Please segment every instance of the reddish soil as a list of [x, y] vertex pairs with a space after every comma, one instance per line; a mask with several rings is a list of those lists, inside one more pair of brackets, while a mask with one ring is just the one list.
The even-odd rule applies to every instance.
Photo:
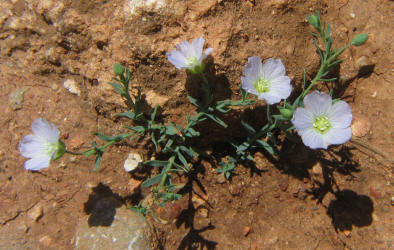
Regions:
[[[336, 94], [351, 104], [355, 118], [371, 123], [366, 135], [328, 151], [312, 151], [301, 145], [286, 145], [282, 147], [283, 158], [276, 160], [261, 152], [255, 154], [255, 165], [237, 166], [234, 177], [227, 181], [221, 179], [212, 162], [200, 161], [188, 181], [181, 201], [155, 211], [167, 224], [152, 217], [147, 218], [155, 230], [155, 247], [165, 249], [393, 249], [393, 153], [393, 79], [393, 50], [394, 6], [392, 1], [342, 0], [308, 1], [264, 0], [215, 1], [170, 1], [175, 12], [163, 12], [159, 15], [147, 15], [148, 22], [127, 20], [123, 12], [124, 1], [41, 1], [4, 1], [0, 4], [0, 103], [4, 110], [0, 118], [0, 217], [0, 249], [73, 249], [76, 224], [85, 217], [90, 198], [104, 188], [106, 195], [112, 195], [129, 204], [144, 199], [150, 190], [134, 189], [135, 180], [148, 177], [147, 173], [132, 175], [124, 171], [123, 164], [129, 152], [138, 152], [148, 160], [153, 149], [143, 141], [122, 143], [106, 150], [99, 172], [93, 172], [94, 158], [66, 156], [39, 172], [28, 172], [23, 167], [24, 158], [18, 153], [18, 142], [30, 132], [30, 125], [37, 117], [43, 117], [59, 126], [63, 140], [69, 148], [78, 151], [86, 149], [95, 138], [92, 134], [96, 131], [109, 135], [123, 132], [128, 122], [115, 116], [126, 109], [124, 103], [106, 82], [111, 80], [113, 63], [120, 62], [131, 68], [133, 76], [132, 84], [140, 86], [150, 106], [157, 102], [164, 103], [162, 117], [165, 122], [185, 123], [185, 114], [193, 114], [195, 108], [187, 101], [187, 95], [197, 95], [195, 80], [183, 71], [176, 70], [167, 60], [166, 55], [178, 42], [202, 36], [214, 51], [207, 61], [208, 78], [215, 83], [215, 97], [238, 99], [240, 79], [248, 56], [258, 55], [264, 60], [271, 57], [281, 58], [295, 88], [301, 87], [303, 68], [307, 70], [307, 80], [313, 78], [320, 64], [313, 45], [305, 17], [318, 9], [324, 20], [332, 24], [336, 48], [345, 45], [357, 33], [368, 33], [370, 38], [365, 45], [347, 50], [342, 56], [345, 60], [333, 74], [340, 77]], [[212, 122], [199, 128], [203, 137], [197, 144], [210, 152], [223, 153], [223, 143], [228, 135], [241, 135], [238, 122], [240, 116], [258, 126], [264, 118], [259, 107], [266, 105], [260, 101], [253, 107], [235, 111], [224, 119], [230, 126], [225, 130]], [[81, 91], [79, 96], [71, 93], [62, 86], [66, 79], [74, 79]], [[10, 100], [10, 95], [28, 86], [21, 105], [17, 107]], [[62, 2], [63, 6], [58, 12], [44, 3]], [[318, 89], [327, 90], [322, 84]]]

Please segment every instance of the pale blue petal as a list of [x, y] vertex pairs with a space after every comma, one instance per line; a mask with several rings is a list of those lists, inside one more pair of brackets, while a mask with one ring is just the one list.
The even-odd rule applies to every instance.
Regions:
[[300, 133], [300, 131], [298, 131], [298, 132], [301, 136], [303, 143], [307, 146], [313, 149], [319, 149], [324, 148], [322, 149], [327, 149], [328, 145], [323, 139], [322, 135], [311, 128], [311, 129], [304, 130]]
[[273, 59], [271, 58], [267, 60], [262, 67], [262, 72], [264, 79], [266, 79], [270, 81], [278, 77], [286, 75], [285, 74], [285, 68], [283, 64], [280, 59]]
[[350, 127], [346, 128], [332, 128], [323, 135], [324, 141], [328, 144], [333, 144], [335, 145], [342, 144], [350, 140], [352, 136], [352, 132]]
[[214, 48], [207, 48], [204, 52], [202, 56], [202, 60], [206, 58], [206, 57], [212, 53], [213, 49]]
[[192, 45], [193, 51], [194, 57], [199, 58], [201, 57], [203, 48], [205, 41], [202, 37], [198, 38], [197, 38], [192, 41]]
[[313, 114], [311, 112], [304, 108], [297, 108], [294, 113], [293, 115], [292, 122], [294, 126], [295, 126], [297, 131], [301, 131], [313, 128], [314, 118]]
[[259, 94], [254, 87], [253, 83], [247, 78], [245, 77], [241, 77], [241, 84], [243, 89], [249, 93], [256, 95], [260, 95]]
[[195, 57], [195, 52], [191, 44], [187, 41], [182, 41], [182, 42], [176, 45], [177, 50], [186, 58], [193, 57], [191, 56]]
[[185, 69], [189, 67], [187, 63], [187, 60], [181, 52], [176, 50], [172, 50], [171, 52], [167, 54], [168, 60], [178, 69]]
[[329, 120], [334, 128], [346, 128], [350, 126], [352, 121], [352, 112], [351, 108], [346, 102], [342, 101], [337, 101], [331, 108], [331, 110], [328, 116], [329, 116]]
[[36, 135], [26, 135], [19, 144], [19, 150], [23, 157], [31, 158], [34, 157], [40, 154], [46, 150], [46, 146], [48, 143], [47, 141], [43, 140], [43, 138], [35, 136]]
[[24, 163], [24, 168], [28, 170], [37, 171], [43, 168], [45, 168], [49, 166], [50, 160], [51, 159], [50, 156], [46, 155], [40, 155], [38, 156], [33, 158], [29, 160]]
[[289, 97], [291, 93], [292, 89], [292, 87], [290, 83], [291, 81], [289, 77], [287, 76], [279, 76], [272, 80], [270, 84], [270, 94], [280, 98], [281, 99], [285, 99]]
[[37, 118], [32, 124], [32, 130], [35, 135], [47, 141], [48, 142], [57, 142], [58, 140], [59, 132], [56, 126], [53, 124], [48, 123], [45, 119], [41, 118]]
[[316, 116], [326, 115], [329, 113], [332, 103], [332, 99], [329, 95], [322, 92], [316, 91], [312, 92], [312, 93], [307, 95], [304, 99], [304, 104], [305, 108], [309, 110]]
[[254, 56], [248, 58], [248, 63], [244, 68], [244, 73], [245, 77], [249, 82], [253, 84], [258, 80], [261, 75], [262, 64], [261, 61], [260, 57], [256, 56]]
[[260, 94], [258, 95], [258, 99], [264, 99], [267, 103], [271, 105], [277, 103], [279, 103], [281, 101], [281, 97], [276, 95], [271, 92], [267, 92], [267, 93]]

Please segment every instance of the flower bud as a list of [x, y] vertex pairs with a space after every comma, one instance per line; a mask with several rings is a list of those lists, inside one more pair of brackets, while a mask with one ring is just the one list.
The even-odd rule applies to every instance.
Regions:
[[318, 16], [314, 15], [309, 15], [311, 16], [307, 16], [307, 21], [308, 21], [310, 25], [312, 25], [315, 29], [320, 30], [320, 22]]
[[278, 110], [280, 111], [280, 112], [283, 117], [290, 120], [291, 119], [293, 115], [293, 111], [290, 109], [282, 108]]
[[125, 70], [123, 66], [121, 64], [115, 63], [113, 67], [114, 73], [117, 75], [123, 75], [123, 74]]
[[360, 46], [364, 44], [368, 39], [368, 34], [359, 34], [355, 36], [352, 41], [351, 44], [355, 46]]

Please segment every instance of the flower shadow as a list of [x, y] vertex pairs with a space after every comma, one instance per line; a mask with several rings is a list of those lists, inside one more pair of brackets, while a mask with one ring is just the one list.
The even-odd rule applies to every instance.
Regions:
[[344, 231], [345, 230], [352, 230], [353, 225], [358, 227], [362, 227], [366, 226], [371, 225], [372, 222], [373, 204], [372, 200], [366, 195], [360, 195], [355, 192], [351, 190], [346, 189], [334, 193], [336, 199], [331, 201], [327, 209], [327, 214], [332, 218], [332, 223], [336, 230]]
[[116, 212], [116, 208], [121, 207], [123, 203], [121, 197], [117, 194], [113, 193], [111, 189], [107, 186], [101, 183], [100, 183], [95, 187], [93, 189], [93, 193], [89, 195], [89, 199], [84, 205], [84, 210], [86, 214], [90, 214], [88, 221], [89, 227], [106, 226], [110, 226], [114, 220]]

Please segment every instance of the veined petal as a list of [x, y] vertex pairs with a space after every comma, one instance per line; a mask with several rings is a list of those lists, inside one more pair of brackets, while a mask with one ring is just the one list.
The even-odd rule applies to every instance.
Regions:
[[311, 129], [304, 130], [301, 135], [302, 140], [305, 145], [313, 149], [318, 149], [320, 148], [327, 149], [328, 145], [323, 139], [322, 135], [311, 128]]
[[264, 79], [266, 79], [270, 81], [280, 76], [284, 76], [285, 74], [285, 68], [281, 60], [279, 59], [273, 59], [271, 58], [267, 60], [262, 67], [262, 72]]
[[22, 155], [23, 156], [29, 158], [35, 157], [37, 155], [41, 154], [46, 151], [46, 146], [48, 142], [39, 137], [38, 137], [34, 135], [26, 135], [22, 140], [19, 145], [19, 150]]
[[285, 99], [289, 97], [291, 93], [292, 89], [292, 87], [290, 83], [291, 79], [287, 76], [280, 76], [275, 78], [271, 81], [270, 90], [271, 94], [276, 96], [280, 98], [281, 99]]
[[352, 112], [351, 108], [346, 102], [342, 101], [338, 101], [331, 107], [331, 111], [328, 115], [330, 123], [331, 123], [334, 128], [346, 128], [350, 126], [352, 121]]
[[45, 119], [41, 118], [37, 118], [32, 124], [32, 130], [35, 135], [36, 136], [46, 140], [46, 141], [51, 142], [55, 142], [58, 140], [59, 132], [56, 126], [53, 124], [48, 123]]
[[313, 114], [311, 112], [304, 108], [297, 108], [294, 113], [293, 115], [292, 122], [294, 126], [295, 126], [297, 131], [302, 131], [308, 129], [313, 128], [313, 124], [314, 120]]
[[187, 41], [183, 41], [176, 45], [177, 50], [186, 58], [188, 58], [192, 56], [196, 56], [194, 54], [194, 50], [191, 44]]
[[259, 93], [258, 95], [258, 99], [264, 99], [268, 104], [272, 105], [273, 104], [278, 103], [280, 102], [282, 98], [271, 91], [266, 93], [261, 94]]
[[246, 77], [241, 77], [241, 85], [243, 89], [249, 93], [256, 95], [258, 95], [258, 93], [254, 87], [252, 82]]
[[304, 99], [304, 104], [305, 108], [309, 110], [316, 116], [325, 115], [329, 113], [332, 103], [332, 99], [329, 95], [322, 92], [316, 91], [315, 91], [310, 94], [307, 95]]
[[248, 58], [248, 63], [244, 68], [244, 74], [247, 79], [253, 84], [258, 80], [261, 75], [262, 65], [260, 57], [256, 56], [254, 56]]
[[172, 50], [171, 52], [167, 54], [168, 60], [178, 69], [184, 69], [189, 67], [187, 63], [187, 60], [181, 52], [176, 50]]
[[213, 48], [207, 48], [202, 55], [202, 58], [200, 59], [204, 60], [207, 56], [211, 54], [213, 50]]
[[24, 168], [28, 170], [36, 171], [49, 166], [50, 161], [51, 157], [47, 155], [40, 155], [38, 156], [33, 158], [29, 160], [24, 163]]
[[352, 132], [350, 127], [346, 127], [348, 128], [332, 128], [323, 135], [323, 137], [324, 141], [328, 144], [332, 144], [336, 145], [338, 144], [342, 144], [350, 140], [352, 136]]
[[191, 46], [192, 44], [191, 48], [192, 46], [194, 53], [194, 57], [199, 58], [201, 57], [203, 48], [205, 41], [202, 37], [198, 37], [200, 38], [197, 38], [193, 40]]

